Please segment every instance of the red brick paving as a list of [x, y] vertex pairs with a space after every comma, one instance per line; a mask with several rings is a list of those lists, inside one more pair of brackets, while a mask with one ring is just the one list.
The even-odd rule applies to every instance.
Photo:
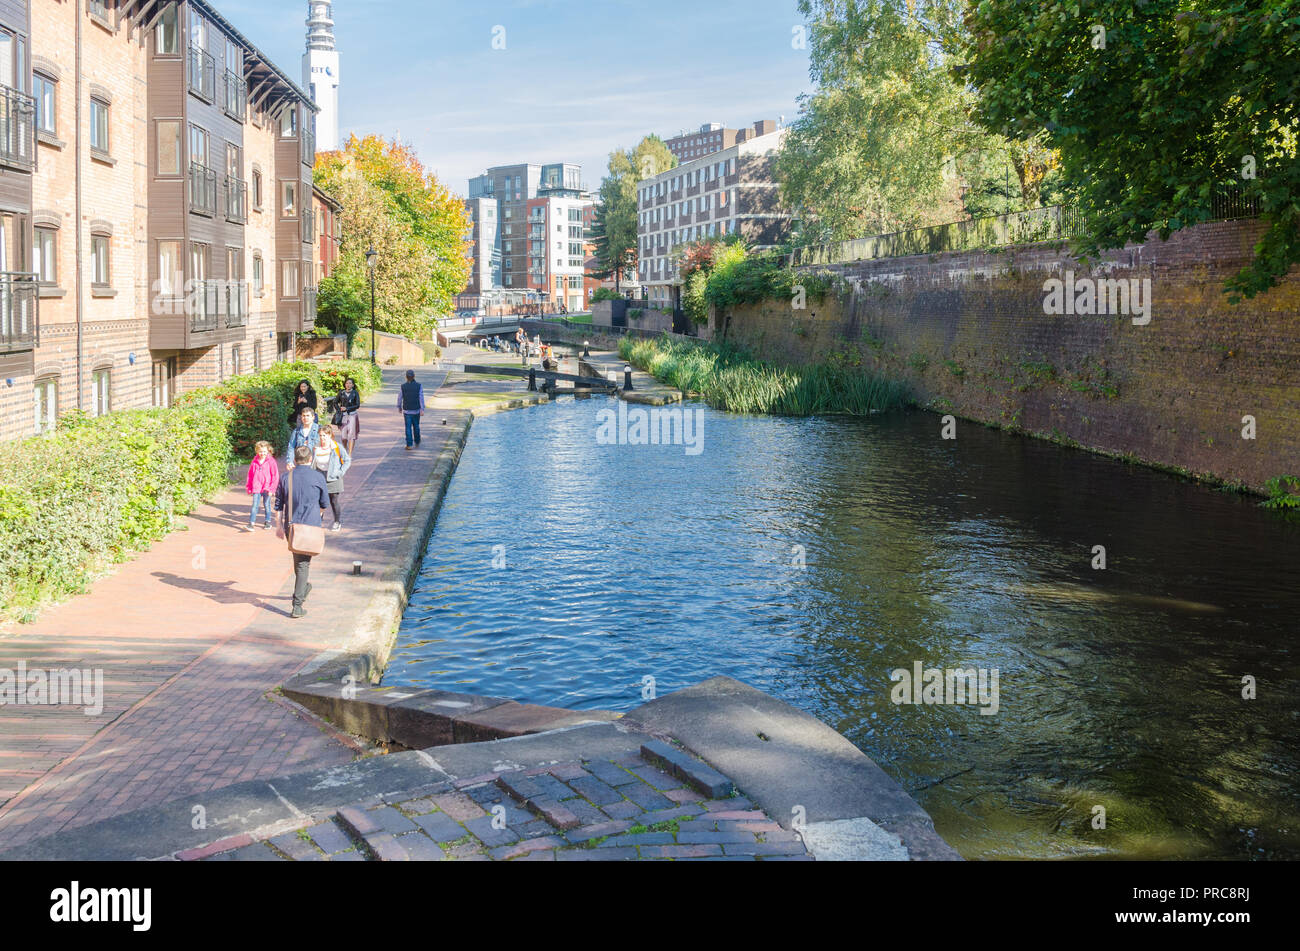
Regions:
[[[11, 706], [0, 708], [0, 838], [6, 848], [68, 828], [236, 783], [350, 762], [356, 746], [283, 702], [272, 702], [266, 695], [323, 649], [346, 646], [351, 636], [347, 621], [369, 598], [369, 580], [391, 552], [391, 541], [407, 524], [448, 430], [426, 414], [420, 452], [405, 453], [395, 390], [403, 371], [385, 369], [385, 387], [362, 406], [362, 431], [346, 484], [343, 533], [328, 533], [326, 553], [314, 560], [307, 618], [291, 621], [292, 568], [283, 541], [261, 528], [247, 534], [248, 495], [232, 489], [185, 520], [187, 530], [177, 530], [79, 596], [42, 614], [38, 621], [0, 638], [0, 667], [97, 668], [104, 670], [104, 711], [87, 717], [80, 708]], [[441, 378], [431, 368], [416, 371], [428, 389]], [[367, 573], [357, 580], [350, 573], [353, 559], [363, 560]]]

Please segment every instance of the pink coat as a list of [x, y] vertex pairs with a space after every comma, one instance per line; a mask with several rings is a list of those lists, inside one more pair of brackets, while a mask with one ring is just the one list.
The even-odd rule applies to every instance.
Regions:
[[265, 492], [275, 492], [278, 485], [279, 475], [278, 465], [273, 455], [268, 455], [264, 463], [256, 455], [249, 467], [246, 487], [248, 492], [254, 494]]

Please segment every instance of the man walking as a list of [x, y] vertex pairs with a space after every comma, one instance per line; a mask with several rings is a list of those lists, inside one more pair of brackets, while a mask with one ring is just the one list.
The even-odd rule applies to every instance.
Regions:
[[[296, 448], [294, 456], [293, 483], [293, 499], [288, 499], [289, 470], [283, 474], [276, 491], [275, 510], [285, 513], [276, 537], [284, 538], [288, 523], [321, 527], [323, 512], [329, 504], [327, 488], [324, 476], [313, 467], [314, 449], [304, 445]], [[294, 552], [292, 555], [295, 579], [291, 618], [305, 617], [304, 601], [312, 588], [308, 580], [311, 556]]]
[[521, 365], [527, 366], [528, 358], [527, 337], [521, 325], [517, 330], [516, 335], [516, 342], [519, 348], [521, 355]]
[[415, 374], [413, 370], [406, 370], [406, 381], [399, 389], [398, 408], [404, 415], [406, 449], [411, 450], [415, 446], [419, 446], [421, 440], [420, 431], [420, 421], [425, 409], [424, 393], [421, 384], [415, 381]]

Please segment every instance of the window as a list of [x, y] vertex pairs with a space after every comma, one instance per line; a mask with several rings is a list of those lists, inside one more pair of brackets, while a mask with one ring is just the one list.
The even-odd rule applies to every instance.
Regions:
[[92, 284], [106, 287], [111, 284], [110, 275], [110, 238], [105, 235], [91, 235], [91, 258]]
[[111, 369], [95, 370], [92, 375], [92, 416], [106, 416], [111, 410]]
[[180, 48], [178, 24], [178, 8], [176, 3], [170, 3], [162, 14], [155, 29], [156, 47], [156, 53], [163, 55], [176, 55], [180, 53]]
[[231, 365], [232, 375], [236, 376], [241, 373], [241, 357], [240, 348], [237, 344], [231, 347]]
[[297, 298], [299, 293], [298, 287], [299, 262], [295, 261], [282, 261], [281, 298]]
[[297, 126], [298, 116], [296, 107], [287, 107], [281, 114], [280, 119], [280, 134], [282, 138], [292, 138], [296, 137], [298, 133]]
[[90, 144], [92, 150], [105, 154], [109, 153], [109, 104], [93, 97], [90, 101]]
[[297, 216], [297, 189], [298, 183], [294, 181], [281, 181], [281, 217], [292, 218]]
[[58, 387], [57, 378], [49, 377], [35, 381], [34, 387], [34, 434], [40, 434], [53, 431], [56, 425], [57, 413], [57, 393]]
[[259, 297], [263, 295], [264, 290], [263, 260], [260, 251], [255, 251], [253, 255], [252, 268], [252, 282], [254, 293]]
[[161, 297], [173, 298], [183, 289], [184, 279], [180, 259], [180, 242], [175, 240], [159, 240], [158, 245], [158, 292]]
[[255, 169], [252, 174], [252, 196], [253, 206], [255, 211], [261, 211], [263, 202], [262, 195], [262, 174], [260, 170]]
[[182, 124], [180, 120], [172, 119], [160, 119], [156, 121], [157, 143], [157, 175], [182, 175], [182, 146], [181, 142]]
[[207, 167], [209, 151], [209, 138], [208, 133], [205, 129], [191, 124], [190, 129], [190, 162]]
[[202, 50], [206, 50], [206, 25], [202, 17], [195, 9], [191, 8], [190, 13], [190, 45], [195, 49]]
[[33, 89], [35, 101], [35, 125], [38, 132], [44, 132], [51, 135], [56, 134], [56, 96], [57, 86], [55, 81], [39, 74], [33, 74]]
[[33, 264], [39, 282], [53, 285], [57, 283], [58, 278], [57, 261], [57, 248], [56, 233], [54, 229], [38, 227], [34, 229], [34, 247]]
[[172, 357], [161, 361], [153, 362], [152, 369], [153, 406], [165, 408], [172, 406], [173, 384], [176, 373], [176, 358]]

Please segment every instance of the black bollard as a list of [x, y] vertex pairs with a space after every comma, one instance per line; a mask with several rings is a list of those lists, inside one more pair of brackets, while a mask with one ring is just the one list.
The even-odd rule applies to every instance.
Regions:
[[623, 391], [633, 391], [632, 378], [632, 370], [629, 364], [624, 366], [624, 380]]
[[535, 368], [531, 367], [529, 369], [529, 378], [528, 391], [537, 391], [535, 376]]

